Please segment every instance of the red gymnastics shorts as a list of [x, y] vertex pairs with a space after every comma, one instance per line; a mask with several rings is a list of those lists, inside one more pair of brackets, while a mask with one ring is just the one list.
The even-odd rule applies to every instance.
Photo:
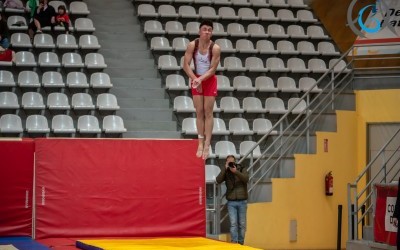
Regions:
[[202, 81], [201, 86], [202, 91], [200, 92], [198, 92], [196, 88], [191, 88], [192, 92], [192, 95], [212, 96], [217, 96], [217, 77], [214, 75], [212, 76], [206, 80]]

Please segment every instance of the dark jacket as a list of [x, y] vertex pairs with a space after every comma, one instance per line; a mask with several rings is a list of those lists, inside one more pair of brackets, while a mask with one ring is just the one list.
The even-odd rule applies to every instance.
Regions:
[[45, 10], [44, 8], [35, 13], [34, 18], [38, 20], [42, 25], [45, 24], [50, 24], [52, 17], [54, 17], [56, 16], [56, 12], [54, 8], [50, 5], [49, 4]]
[[9, 34], [9, 31], [8, 26], [6, 21], [2, 19], [1, 21], [0, 19], [0, 36], [1, 36], [0, 40], [5, 39], [3, 38], [8, 38]]
[[225, 168], [225, 166], [220, 167], [221, 171], [220, 173], [216, 178], [217, 183], [221, 184], [224, 180], [227, 188], [226, 194], [226, 198], [228, 201], [243, 200], [248, 200], [247, 184], [249, 179], [249, 176], [246, 168], [240, 165], [237, 165], [237, 172], [233, 173], [228, 169]]

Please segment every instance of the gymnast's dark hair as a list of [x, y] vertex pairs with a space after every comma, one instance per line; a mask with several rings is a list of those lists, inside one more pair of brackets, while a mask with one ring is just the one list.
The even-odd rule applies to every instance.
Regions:
[[209, 26], [213, 28], [213, 22], [209, 20], [204, 20], [200, 23], [199, 29], [203, 26], [205, 26], [203, 25]]

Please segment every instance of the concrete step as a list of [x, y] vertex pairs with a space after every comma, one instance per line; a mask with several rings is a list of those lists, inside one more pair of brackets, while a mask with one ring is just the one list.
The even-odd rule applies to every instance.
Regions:
[[129, 49], [141, 51], [143, 50], [147, 50], [148, 47], [147, 42], [143, 41], [135, 41], [135, 46], [132, 46], [132, 42], [126, 41], [117, 40], [112, 38], [98, 38], [100, 39], [99, 43], [100, 43], [102, 48], [101, 48], [100, 52], [103, 49], [120, 49], [118, 50], [125, 49]]
[[[102, 41], [121, 41], [134, 43], [140, 41], [138, 42], [146, 41], [145, 37], [143, 35], [139, 36], [138, 34], [134, 34], [126, 32], [114, 32], [111, 30], [105, 31], [101, 31], [99, 30], [94, 33], [97, 37], [98, 38], [100, 43], [102, 44]], [[138, 33], [141, 34], [141, 33], [142, 32]]]
[[157, 78], [158, 76], [158, 71], [154, 68], [149, 68], [145, 69], [141, 68], [123, 67], [114, 67], [110, 65], [103, 71], [108, 74], [109, 74], [111, 78], [116, 77], [129, 78], [129, 77], [134, 78], [140, 77], [145, 78]]
[[374, 239], [374, 230], [373, 226], [364, 226], [363, 229], [363, 239], [366, 240], [373, 241]]
[[[353, 91], [344, 91], [335, 99], [333, 108], [335, 109], [333, 110], [349, 110], [353, 111], [356, 107], [355, 102], [355, 95]], [[320, 94], [322, 95], [318, 98], [322, 100], [327, 95], [323, 94]], [[332, 111], [332, 107], [331, 105], [324, 111]], [[331, 99], [330, 95], [325, 99], [324, 103]], [[322, 106], [317, 109], [320, 110], [325, 105], [320, 105]], [[316, 101], [316, 103], [318, 102], [320, 101]]]
[[[111, 65], [115, 67], [124, 67], [128, 66], [136, 68], [149, 68], [153, 69], [155, 67], [154, 60], [152, 59], [147, 59], [150, 57], [144, 52], [138, 52], [136, 53], [140, 55], [138, 56], [128, 57], [123, 59], [121, 58], [109, 58], [105, 57], [105, 62], [106, 60], [107, 65]], [[144, 60], [143, 61], [143, 62], [140, 61]]]
[[[173, 111], [170, 109], [160, 109], [140, 108], [122, 108], [115, 113], [123, 118], [124, 116], [124, 120], [135, 120], [154, 121], [172, 121], [173, 117]], [[176, 132], [179, 133], [180, 135], [180, 132]]]
[[[294, 153], [299, 154], [307, 153], [306, 149], [306, 145], [307, 139], [306, 134], [300, 135], [292, 148], [288, 149], [288, 150], [284, 155], [283, 153], [292, 142], [294, 142], [299, 134], [295, 132], [293, 136], [289, 137], [290, 132], [286, 132], [283, 136], [279, 138], [279, 135], [271, 135], [265, 140], [260, 144], [261, 151], [265, 150], [270, 147], [273, 142], [274, 144], [267, 153], [271, 154], [278, 149], [281, 143], [280, 142], [285, 143], [283, 148], [275, 154], [275, 156], [282, 155], [286, 157], [291, 157]], [[309, 149], [311, 154], [315, 153], [316, 147], [316, 135], [311, 133], [310, 133], [309, 140]], [[229, 140], [233, 142], [236, 148], [239, 149], [240, 144], [244, 138], [243, 136], [233, 136], [229, 136]], [[219, 136], [214, 135], [211, 142], [215, 143], [219, 140], [224, 139]], [[259, 136], [252, 136], [250, 140], [257, 141], [262, 137]]]
[[[99, 23], [95, 23], [95, 26], [96, 30], [103, 31], [109, 31], [109, 34], [122, 34], [126, 33], [126, 25], [108, 23], [104, 24]], [[142, 33], [141, 26], [139, 25], [132, 24], [132, 25], [130, 28], [130, 33], [126, 34], [129, 35], [140, 34]], [[126, 21], [128, 22], [132, 21], [130, 20]]]
[[127, 120], [129, 121], [124, 121], [124, 123], [128, 131], [171, 131], [176, 132], [176, 129], [177, 125], [175, 121], [147, 121], [131, 120]]
[[[336, 112], [334, 111], [330, 111], [328, 112], [324, 112], [319, 116], [318, 117], [318, 112], [313, 112], [310, 117], [309, 119], [310, 123], [316, 118], [316, 122], [312, 123], [310, 127], [311, 131], [315, 132], [318, 131], [335, 132], [337, 128]], [[299, 129], [305, 129], [307, 126], [307, 121], [304, 121], [305, 118], [301, 118], [301, 120], [296, 122], [292, 128], [297, 128], [301, 121], [302, 123], [303, 124], [299, 126]], [[294, 117], [290, 119], [294, 119], [298, 116], [292, 116]], [[293, 120], [289, 120], [290, 123]]]
[[346, 249], [349, 250], [395, 250], [398, 248], [395, 246], [391, 246], [386, 244], [374, 242], [373, 241], [361, 240], [349, 240], [348, 242], [347, 240]]
[[152, 99], [141, 97], [143, 98], [118, 98], [118, 103], [121, 108], [169, 108], [170, 104], [168, 99]]
[[[353, 83], [354, 89], [361, 90], [389, 89], [400, 89], [400, 83], [399, 70], [395, 69], [391, 70], [371, 70], [367, 72], [365, 70], [359, 71], [355, 70], [354, 85]], [[382, 76], [383, 74], [386, 80], [382, 81]]]
[[[268, 157], [271, 155], [266, 155], [260, 162], [259, 164], [255, 165], [252, 171], [255, 174], [255, 178], [260, 178], [262, 177], [264, 181], [266, 181], [272, 178], [295, 178], [295, 161], [294, 156], [290, 156], [282, 157], [280, 162], [272, 166], [275, 161], [278, 160], [278, 156], [274, 156]], [[250, 165], [250, 160], [247, 160], [243, 163], [246, 165]], [[260, 167], [264, 164], [266, 164], [261, 170]], [[269, 159], [269, 162], [265, 162]]]
[[129, 131], [123, 134], [124, 139], [125, 138], [156, 138], [175, 139], [180, 139], [180, 134], [179, 132], [165, 131]]
[[145, 97], [149, 99], [163, 99], [165, 96], [165, 90], [161, 88], [146, 88], [126, 87], [115, 87], [110, 90], [110, 93], [112, 93], [116, 95], [121, 98], [134, 98]]
[[154, 67], [155, 63], [153, 58], [152, 57], [150, 52], [145, 50], [123, 49], [102, 49], [98, 51], [108, 60], [113, 59], [116, 61], [114, 62], [120, 62], [125, 64], [126, 65], [133, 65], [139, 67], [140, 65], [143, 67]]
[[253, 203], [262, 202], [273, 202], [272, 191], [273, 186], [271, 181], [261, 181], [253, 190], [249, 198], [249, 202]]
[[[116, 25], [125, 26], [126, 24], [135, 25], [141, 25], [140, 24], [137, 18], [132, 13], [133, 10], [129, 9], [125, 9], [127, 10], [121, 10], [120, 13], [115, 14], [111, 12], [110, 14], [106, 13], [105, 15], [99, 14], [95, 12], [90, 14], [90, 17], [95, 24], [97, 29], [97, 25], [105, 25], [107, 24], [112, 25]], [[106, 17], [111, 17], [109, 18], [104, 18]], [[118, 18], [114, 17], [118, 16]]]
[[[112, 1], [106, 2], [95, 0], [85, 0], [86, 4], [87, 3], [90, 10], [98, 10], [100, 11], [105, 9], [109, 10], [116, 9], [121, 9], [126, 8], [128, 7], [133, 9], [133, 5], [132, 5], [131, 1]], [[106, 3], [107, 3], [107, 5], [103, 4]]]
[[162, 87], [162, 83], [160, 78], [148, 78], [144, 79], [136, 78], [127, 78], [113, 77], [112, 80], [114, 87], [126, 87], [145, 88], [160, 88]]

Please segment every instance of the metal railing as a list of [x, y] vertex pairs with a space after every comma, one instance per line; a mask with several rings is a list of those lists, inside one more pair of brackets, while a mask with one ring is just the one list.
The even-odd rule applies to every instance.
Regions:
[[[354, 80], [354, 69], [361, 73], [365, 71], [366, 67], [355, 68], [355, 63], [365, 60], [382, 60], [384, 58], [361, 57], [354, 53], [357, 49], [367, 45], [354, 45], [344, 53], [337, 60], [316, 82], [312, 87], [302, 95], [299, 99], [272, 127], [246, 154], [241, 157], [239, 164], [250, 158], [250, 163], [248, 170], [250, 175], [248, 189], [250, 197], [259, 183], [274, 169], [282, 165], [281, 163], [286, 154], [295, 146], [302, 136], [306, 136], [306, 152], [310, 153], [310, 136], [312, 131], [312, 127], [327, 109], [335, 110], [335, 101]], [[278, 135], [273, 141], [262, 153], [261, 157], [255, 159], [252, 152], [259, 146], [266, 143], [267, 139], [271, 136], [271, 132], [278, 130]], [[306, 108], [296, 115], [291, 113], [301, 101], [306, 101]], [[386, 70], [400, 69], [398, 66], [394, 66], [379, 67], [375, 66], [367, 68], [371, 70]], [[339, 61], [347, 59], [346, 67], [338, 68]], [[314, 94], [313, 89], [318, 86], [323, 86], [322, 91]], [[226, 207], [221, 200], [219, 214]], [[222, 223], [228, 216], [220, 216]], [[378, 44], [370, 44], [366, 46], [382, 46]], [[386, 59], [393, 59], [393, 57], [383, 57]], [[393, 77], [389, 75], [381, 77]], [[290, 117], [292, 122], [288, 122]], [[399, 45], [399, 43], [390, 45]], [[400, 58], [395, 56], [398, 60]]]
[[[338, 70], [334, 70], [337, 64], [346, 57], [350, 50], [343, 55], [337, 61], [328, 71], [324, 73], [314, 85], [300, 97], [296, 103], [272, 126], [271, 130], [267, 133], [250, 149], [248, 153], [244, 155], [238, 163], [242, 163], [248, 156], [252, 159], [252, 151], [269, 137], [272, 131], [279, 128], [278, 136], [262, 153], [262, 157], [255, 159], [248, 169], [251, 174], [250, 180], [256, 179], [256, 175], [263, 169], [267, 170], [258, 177], [256, 182], [252, 183], [249, 188], [250, 193], [259, 182], [284, 156], [295, 144], [301, 136], [306, 135], [307, 139], [307, 152], [311, 151], [309, 142], [310, 132], [310, 126], [320, 117], [322, 113], [330, 107], [333, 108], [335, 100], [352, 81], [352, 71], [348, 67], [353, 61], [348, 62], [345, 68]], [[299, 114], [293, 116], [292, 112], [299, 103], [304, 100], [306, 103], [306, 108], [302, 110]], [[313, 88], [319, 86], [326, 78], [329, 81], [322, 89], [320, 93], [311, 93]], [[288, 121], [290, 115], [293, 120], [289, 123]], [[252, 170], [259, 164], [259, 168], [254, 171]], [[314, 95], [311, 101], [310, 94]], [[285, 122], [289, 124], [286, 127]]]
[[[337, 65], [349, 55], [353, 48], [351, 48], [346, 52], [316, 81], [316, 83], [307, 90], [294, 104], [272, 127], [246, 154], [241, 157], [239, 164], [250, 158], [250, 164], [248, 168], [249, 174], [249, 182], [248, 189], [250, 198], [255, 188], [271, 170], [278, 166], [287, 152], [295, 146], [298, 141], [302, 136], [306, 136], [306, 152], [310, 153], [310, 139], [311, 127], [328, 108], [334, 109], [334, 102], [339, 95], [352, 83], [353, 78], [351, 66], [353, 60], [349, 60], [345, 67], [338, 69]], [[255, 159], [252, 152], [259, 146], [267, 140], [274, 130], [278, 130], [278, 135], [274, 140], [262, 153], [261, 157]], [[291, 113], [301, 101], [306, 101], [306, 106], [302, 111], [297, 114]], [[314, 93], [313, 89], [324, 84], [326, 85], [318, 93]], [[227, 217], [227, 215], [221, 217], [221, 224]], [[226, 206], [221, 203], [220, 213]]]
[[[358, 176], [354, 182], [348, 184], [348, 224], [349, 239], [358, 240], [363, 236], [359, 231], [360, 224], [364, 222], [367, 216], [373, 212], [374, 198], [373, 185], [377, 183], [389, 183], [393, 181], [395, 177], [399, 174], [400, 170], [396, 165], [400, 162], [400, 144], [393, 149], [388, 150], [388, 146], [393, 147], [392, 142], [396, 142], [400, 141], [400, 128], [386, 143]], [[382, 161], [378, 169], [375, 169], [376, 173], [372, 173], [372, 167], [379, 163], [380, 158]], [[393, 177], [388, 177], [390, 173]]]

